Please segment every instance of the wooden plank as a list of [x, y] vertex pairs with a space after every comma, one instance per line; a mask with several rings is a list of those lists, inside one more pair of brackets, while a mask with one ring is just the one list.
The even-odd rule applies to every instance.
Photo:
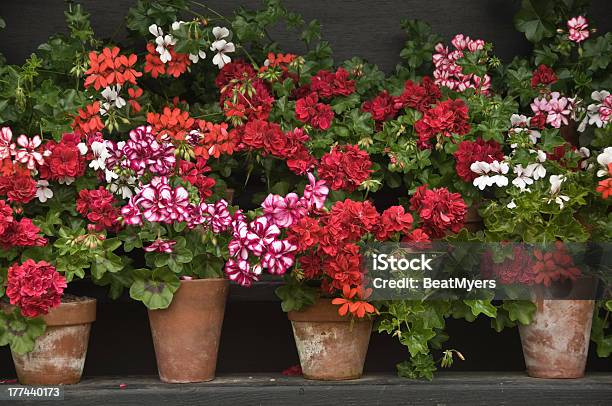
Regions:
[[[530, 378], [521, 373], [441, 373], [432, 382], [408, 380], [389, 375], [369, 375], [359, 380], [339, 382], [308, 381], [301, 378], [258, 374], [224, 375], [209, 383], [173, 385], [160, 383], [155, 377], [98, 378], [84, 381], [77, 385], [65, 386], [65, 399], [61, 405], [75, 405], [94, 404], [138, 406], [155, 404], [178, 405], [286, 405], [305, 404], [310, 406], [327, 405], [336, 403], [344, 405], [392, 405], [399, 404], [422, 405], [492, 405], [496, 404], [513, 405], [610, 405], [612, 401], [612, 374], [591, 374], [580, 380], [551, 380]], [[38, 401], [37, 405], [53, 405], [58, 403]]]

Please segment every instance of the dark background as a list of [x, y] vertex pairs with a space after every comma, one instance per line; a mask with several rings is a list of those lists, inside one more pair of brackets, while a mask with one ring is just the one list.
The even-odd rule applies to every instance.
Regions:
[[[315, 18], [321, 22], [323, 37], [331, 43], [337, 62], [356, 55], [376, 64], [390, 72], [399, 60], [398, 54], [405, 40], [398, 22], [404, 18], [418, 18], [429, 22], [435, 31], [448, 40], [456, 33], [462, 33], [494, 43], [496, 54], [507, 63], [514, 55], [526, 55], [531, 48], [522, 35], [514, 29], [512, 19], [518, 7], [518, 0], [446, 0], [442, 1], [358, 0], [289, 0], [284, 2], [291, 11], [302, 13], [306, 21]], [[273, 293], [273, 286], [265, 282], [250, 289], [232, 287], [226, 313], [218, 365], [218, 372], [278, 372], [298, 362], [290, 325]], [[105, 298], [105, 292], [82, 281], [71, 286], [71, 291], [99, 298], [98, 319], [93, 325], [85, 375], [156, 374], [156, 366], [145, 306], [126, 297], [113, 302]], [[0, 50], [11, 63], [22, 63], [49, 35], [66, 30], [63, 15], [65, 4], [62, 0], [0, 0], [0, 14], [8, 26], [0, 32]], [[467, 360], [455, 364], [454, 370], [523, 370], [524, 366], [519, 336], [517, 329], [508, 329], [499, 334], [490, 328], [488, 320], [480, 318], [473, 323], [457, 320], [448, 320], [449, 347], [461, 351]], [[92, 25], [98, 37], [112, 37], [117, 41], [125, 37], [123, 18], [135, 0], [81, 0], [85, 10], [91, 14]], [[366, 364], [366, 371], [394, 371], [394, 365], [408, 357], [407, 351], [395, 339], [385, 335], [373, 334]], [[593, 0], [590, 12], [592, 24], [602, 32], [610, 31], [612, 24], [612, 4], [610, 0]], [[236, 6], [257, 7], [260, 1], [202, 1], [220, 13], [229, 14]], [[0, 349], [0, 379], [14, 377], [13, 364], [7, 346]], [[273, 35], [288, 52], [301, 52], [301, 46], [294, 36], [288, 37], [280, 26]], [[598, 359], [591, 347], [588, 370], [612, 371], [610, 359]]]

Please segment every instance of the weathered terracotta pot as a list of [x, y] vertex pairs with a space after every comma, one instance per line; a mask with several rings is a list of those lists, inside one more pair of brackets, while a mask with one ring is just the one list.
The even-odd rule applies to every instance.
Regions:
[[149, 318], [155, 350], [159, 375], [162, 382], [173, 383], [205, 382], [214, 379], [221, 331], [224, 315], [226, 300], [229, 288], [229, 282], [225, 279], [199, 279], [197, 280], [182, 280], [170, 306], [166, 309], [160, 310], [149, 310]]
[[546, 300], [536, 300], [537, 310], [531, 325], [520, 325], [519, 329], [528, 376], [540, 378], [579, 378], [584, 376], [588, 351], [594, 304], [594, 300]]
[[44, 334], [37, 338], [34, 350], [29, 353], [21, 355], [14, 352], [12, 354], [19, 382], [28, 385], [49, 385], [72, 384], [78, 383], [81, 378], [86, 357], [90, 332], [91, 324], [96, 318], [96, 299], [82, 298], [80, 300], [62, 303], [58, 307], [51, 309], [47, 315], [42, 316], [47, 326]]
[[338, 312], [338, 306], [332, 304], [330, 299], [319, 299], [315, 304], [302, 311], [289, 312], [288, 316], [291, 321], [304, 378], [316, 380], [344, 380], [361, 378], [372, 329], [372, 319], [357, 320], [351, 325], [350, 317], [339, 317]]

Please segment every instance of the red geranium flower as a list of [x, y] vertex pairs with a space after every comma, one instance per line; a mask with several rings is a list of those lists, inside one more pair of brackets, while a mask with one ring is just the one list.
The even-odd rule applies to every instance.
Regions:
[[296, 101], [295, 110], [296, 118], [303, 122], [311, 125], [317, 129], [324, 130], [329, 128], [334, 117], [334, 114], [330, 106], [323, 103], [318, 102], [318, 97], [316, 93], [311, 93], [311, 94]]
[[366, 101], [362, 104], [362, 111], [370, 113], [372, 117], [377, 123], [378, 127], [384, 121], [390, 120], [395, 118], [402, 107], [402, 105], [397, 103], [397, 99], [389, 94], [387, 90], [384, 90], [373, 99]]
[[371, 167], [372, 163], [368, 153], [359, 149], [357, 145], [345, 145], [341, 146], [335, 146], [330, 152], [325, 154], [321, 159], [318, 169], [319, 178], [327, 182], [333, 190], [345, 190], [351, 192], [358, 188], [364, 181], [368, 179], [372, 171]]
[[419, 137], [419, 147], [424, 149], [431, 147], [430, 141], [437, 136], [442, 137], [451, 137], [454, 135], [466, 135], [470, 130], [470, 126], [467, 121], [468, 119], [468, 106], [461, 100], [448, 100], [437, 103], [434, 107], [426, 111], [421, 119], [416, 122], [414, 127]]
[[318, 94], [322, 98], [330, 98], [336, 96], [347, 96], [355, 92], [355, 81], [348, 79], [349, 73], [343, 68], [339, 68], [334, 74], [325, 70], [321, 70], [314, 76], [311, 79], [310, 89]]
[[475, 141], [471, 141], [465, 140], [460, 143], [458, 148], [454, 155], [456, 160], [455, 169], [460, 178], [467, 182], [472, 182], [478, 175], [470, 170], [471, 164], [477, 161], [482, 161], [490, 163], [496, 160], [501, 162], [504, 157], [501, 147], [498, 143], [492, 140], [488, 141], [485, 141], [478, 137]]
[[39, 246], [45, 246], [47, 242], [45, 238], [39, 235], [41, 230], [33, 224], [32, 220], [28, 218], [23, 218], [18, 221], [13, 221], [6, 226], [4, 233], [0, 235], [0, 246], [7, 248], [16, 247]]
[[119, 210], [112, 205], [116, 202], [114, 196], [108, 191], [101, 186], [96, 190], [90, 190], [84, 189], [80, 191], [76, 203], [76, 210], [90, 221], [95, 224], [97, 231], [114, 227], [118, 224]]
[[442, 237], [449, 231], [456, 233], [463, 227], [467, 207], [459, 193], [451, 193], [445, 188], [427, 189], [427, 185], [419, 186], [410, 201], [411, 205], [410, 209], [417, 212], [423, 223], [423, 227], [428, 234], [436, 238]]
[[27, 259], [22, 265], [14, 264], [8, 269], [6, 293], [10, 300], [10, 303], [19, 307], [23, 316], [32, 318], [43, 314], [47, 314], [50, 309], [60, 305], [63, 292], [67, 286], [65, 278], [56, 271], [55, 267], [44, 261], [36, 262], [31, 259]]
[[533, 72], [531, 82], [531, 87], [535, 88], [539, 85], [551, 85], [557, 82], [557, 77], [553, 69], [541, 63]]
[[100, 114], [100, 105], [99, 100], [93, 103], [88, 105], [83, 109], [79, 109], [77, 116], [76, 115], [71, 126], [74, 131], [87, 135], [95, 133], [104, 129], [104, 125], [102, 122]]
[[31, 178], [29, 174], [17, 173], [9, 176], [0, 176], [0, 195], [6, 195], [9, 202], [20, 203], [24, 204], [30, 202], [36, 195], [36, 181]]
[[172, 109], [166, 106], [161, 114], [151, 112], [147, 114], [147, 122], [152, 126], [154, 131], [159, 137], [168, 136], [173, 139], [181, 141], [185, 139], [186, 134], [191, 130], [195, 122], [186, 111], [182, 111], [178, 108]]
[[406, 80], [403, 93], [397, 99], [397, 103], [400, 103], [402, 107], [409, 107], [417, 110], [423, 112], [427, 111], [436, 101], [440, 99], [441, 93], [439, 88], [430, 77], [426, 76], [422, 78], [420, 85], [409, 80], [407, 82]]
[[352, 289], [349, 285], [344, 285], [342, 288], [342, 292], [343, 298], [335, 298], [332, 300], [332, 304], [339, 305], [338, 313], [340, 316], [344, 316], [349, 312], [354, 316], [361, 318], [365, 317], [366, 314], [371, 314], [378, 313], [374, 306], [364, 300], [371, 295], [371, 289], [368, 289], [364, 292], [361, 286]]
[[376, 234], [376, 238], [381, 241], [387, 240], [390, 237], [396, 233], [404, 234], [409, 232], [413, 224], [413, 216], [409, 213], [405, 213], [403, 206], [394, 206], [385, 210], [380, 217], [380, 222]]
[[45, 145], [45, 149], [47, 153], [45, 157], [45, 164], [41, 169], [41, 178], [46, 179], [57, 180], [69, 178], [75, 178], [84, 174], [85, 168], [85, 157], [82, 156], [77, 146], [80, 141], [79, 137], [72, 134], [64, 134], [61, 141], [57, 143], [53, 141], [48, 141]]

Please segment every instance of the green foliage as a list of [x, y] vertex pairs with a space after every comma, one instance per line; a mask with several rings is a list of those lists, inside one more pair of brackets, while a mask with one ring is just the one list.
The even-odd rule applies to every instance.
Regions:
[[138, 269], [133, 271], [133, 275], [134, 281], [130, 288], [130, 296], [134, 299], [143, 302], [146, 307], [151, 310], [158, 309], [164, 309], [168, 307], [172, 301], [173, 296], [180, 286], [180, 281], [176, 274], [167, 268], [157, 268], [152, 271], [145, 269]]
[[520, 11], [515, 15], [514, 23], [517, 30], [523, 32], [528, 40], [532, 42], [538, 42], [545, 38], [552, 37], [555, 33], [555, 15], [551, 11], [554, 5], [554, 0], [522, 0]]
[[318, 290], [305, 284], [298, 282], [292, 275], [288, 275], [284, 278], [286, 283], [275, 290], [276, 295], [281, 299], [281, 307], [284, 312], [294, 311], [298, 311], [310, 305], [314, 304], [318, 295]]
[[44, 333], [46, 328], [44, 321], [40, 318], [28, 318], [21, 315], [19, 309], [15, 308], [9, 312], [4, 309], [0, 310], [0, 346], [10, 345], [12, 351], [18, 354], [24, 354], [30, 352], [34, 349], [36, 339]]

